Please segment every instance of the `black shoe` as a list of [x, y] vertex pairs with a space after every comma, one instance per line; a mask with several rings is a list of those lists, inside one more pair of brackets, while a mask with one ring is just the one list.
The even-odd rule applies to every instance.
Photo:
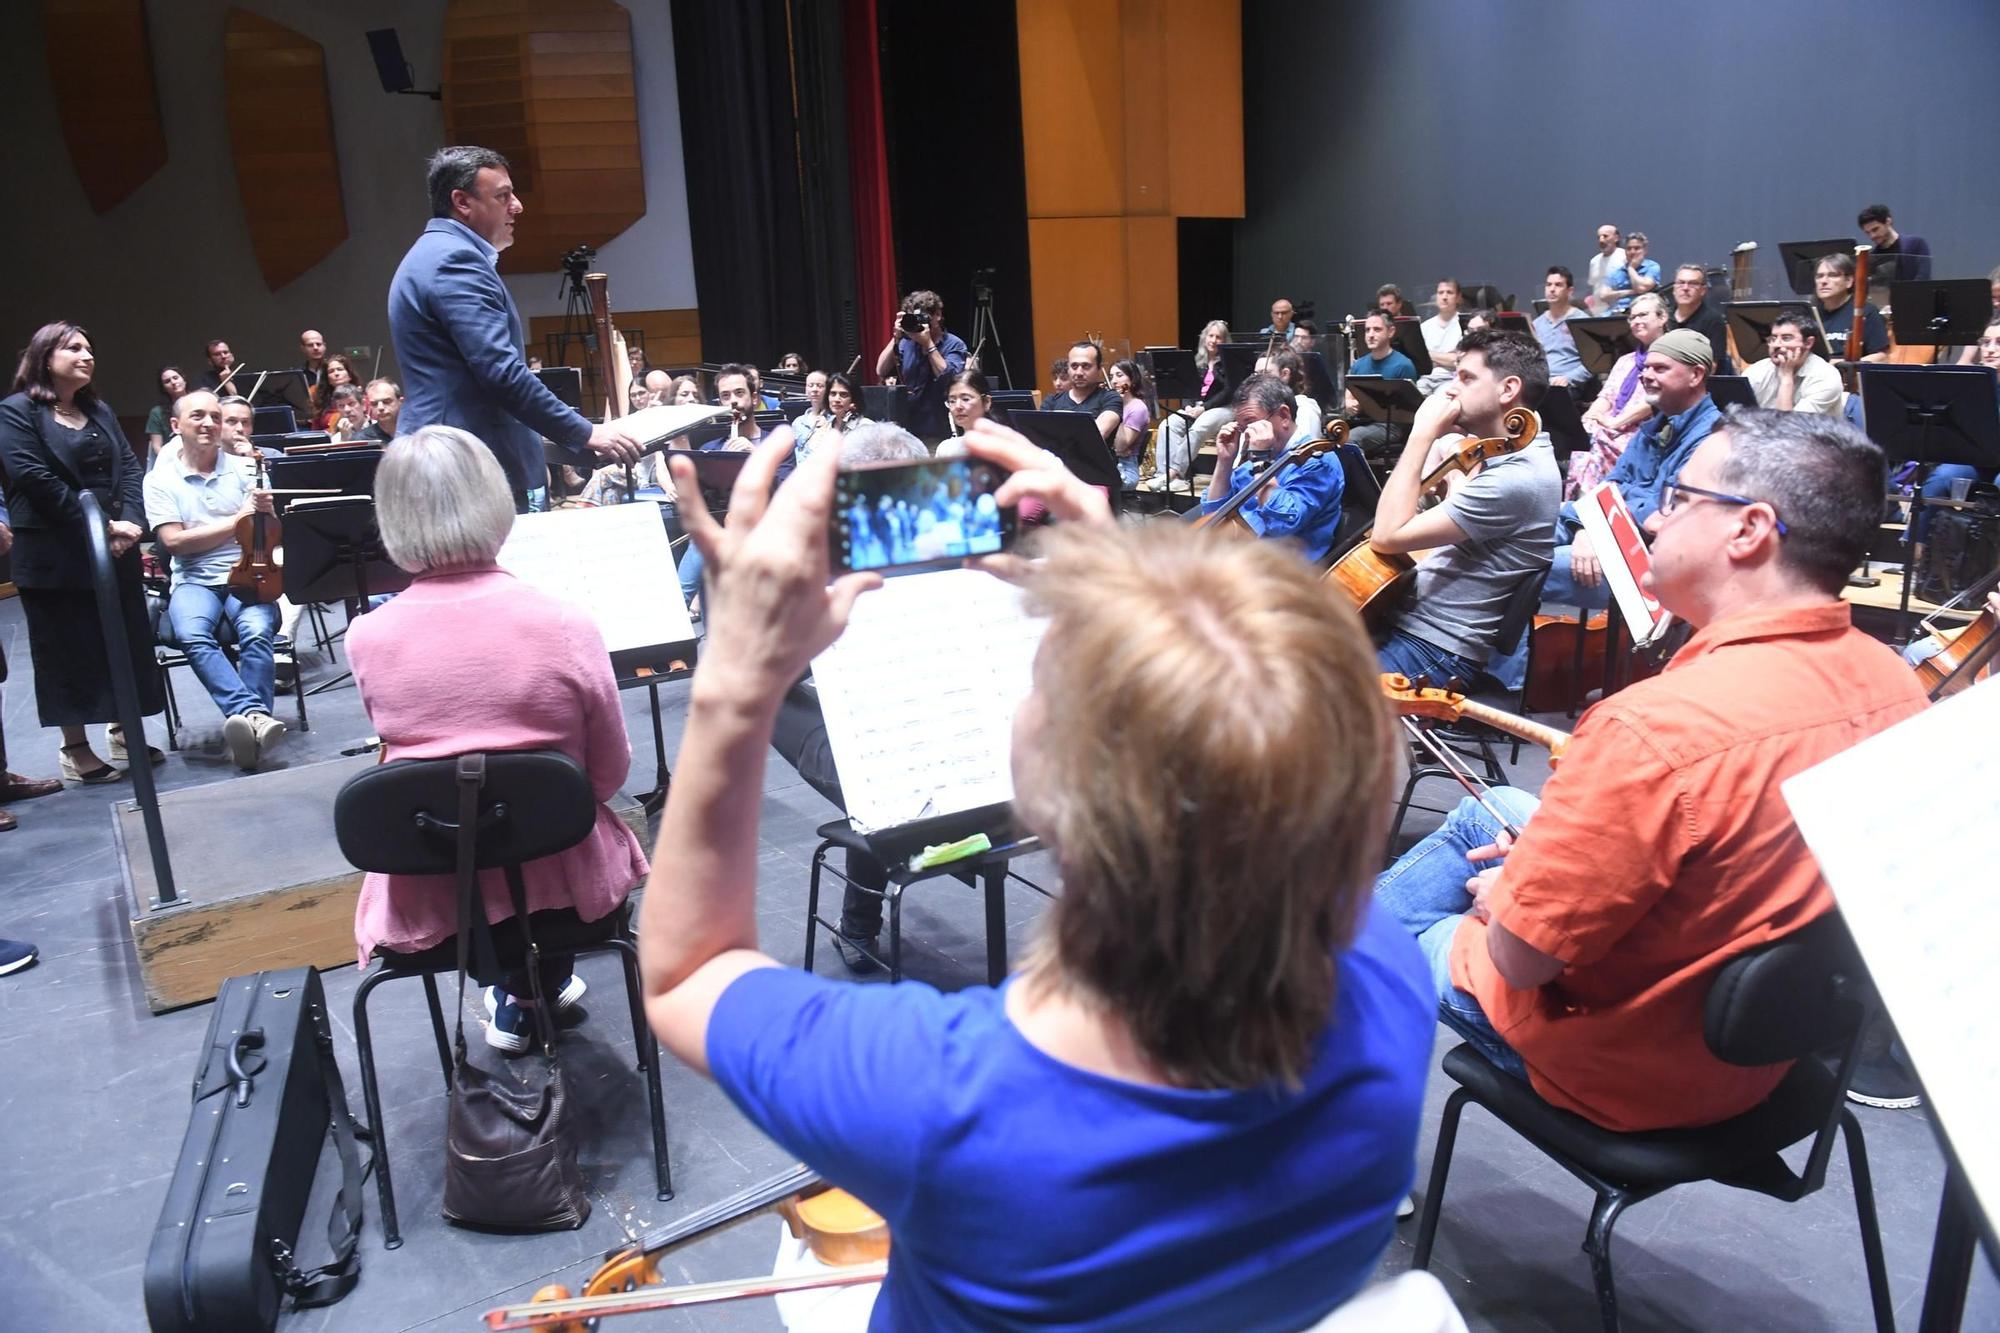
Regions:
[[833, 933], [832, 940], [837, 953], [851, 974], [866, 975], [882, 970], [882, 965], [875, 956], [879, 948], [878, 934], [873, 933], [863, 933], [843, 931]]
[[1921, 1085], [1906, 1060], [1900, 1042], [1886, 1024], [1880, 1024], [1866, 1039], [1847, 1093], [1848, 1099], [1858, 1104], [1883, 1109], [1912, 1109], [1922, 1106]]

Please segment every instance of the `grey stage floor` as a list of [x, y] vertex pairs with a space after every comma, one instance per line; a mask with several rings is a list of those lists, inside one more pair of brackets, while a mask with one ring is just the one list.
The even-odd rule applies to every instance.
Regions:
[[[140, 996], [113, 851], [109, 805], [130, 790], [122, 783], [19, 804], [20, 830], [0, 836], [0, 934], [38, 941], [43, 962], [0, 983], [0, 1273], [8, 1329], [140, 1330], [142, 1262], [187, 1115], [191, 1066], [208, 1018], [206, 1006], [151, 1017]], [[371, 1190], [361, 1284], [339, 1306], [285, 1317], [292, 1330], [476, 1329], [479, 1312], [556, 1279], [575, 1284], [626, 1231], [672, 1219], [774, 1173], [788, 1161], [705, 1082], [676, 1067], [665, 1077], [677, 1198], [656, 1203], [651, 1189], [642, 1091], [632, 1069], [615, 968], [585, 964], [595, 1014], [565, 1046], [590, 1114], [585, 1162], [598, 1207], [582, 1231], [530, 1238], [483, 1236], [446, 1227], [437, 1215], [443, 1092], [422, 1004], [412, 987], [384, 987], [372, 1003], [405, 1247], [384, 1252]], [[1614, 1250], [1629, 1329], [1861, 1330], [1871, 1326], [1847, 1174], [1837, 1153], [1824, 1191], [1794, 1206], [1711, 1185], [1686, 1188], [1634, 1209], [1620, 1225]], [[1461, 1134], [1434, 1266], [1475, 1329], [1588, 1329], [1596, 1326], [1587, 1266], [1580, 1249], [1589, 1194], [1557, 1168], [1475, 1110]], [[1924, 1114], [1862, 1110], [1900, 1321], [1915, 1326], [1942, 1172]], [[765, 947], [784, 960], [800, 959], [807, 861], [829, 806], [774, 760], [764, 792], [759, 897]], [[913, 974], [947, 988], [983, 978], [982, 916], [976, 897], [947, 880], [915, 891], [906, 917]], [[38, 728], [20, 608], [0, 601], [0, 635], [14, 673], [3, 694], [11, 766], [32, 775], [55, 773], [57, 734]], [[163, 784], [180, 787], [228, 780], [215, 713], [185, 671], [176, 680], [191, 720], [190, 746], [160, 770]], [[280, 762], [296, 765], [329, 758], [370, 731], [351, 684], [312, 699], [314, 730], [287, 743]], [[696, 1280], [768, 1271], [777, 1223], [761, 1222], [683, 1253], [673, 1269]], [[634, 1328], [777, 1328], [768, 1301], [635, 1318]], [[360, 1109], [348, 1011], [358, 974], [347, 966], [326, 975], [349, 1092]], [[643, 693], [626, 695], [636, 790], [648, 784], [652, 749]], [[1966, 1329], [2000, 1327], [2000, 1296], [1985, 1271], [1976, 1278]], [[1418, 1166], [1423, 1181], [1449, 1081], [1434, 1073]], [[1010, 901], [1010, 930], [1017, 948], [1040, 901], [1022, 890]], [[665, 690], [668, 746], [676, 744], [685, 707], [685, 685]], [[1407, 1224], [1381, 1264], [1385, 1273], [1408, 1266], [1414, 1224]], [[1547, 774], [1539, 756], [1524, 755], [1518, 780], [1537, 788]], [[246, 856], [256, 854], [260, 830], [240, 830]], [[308, 679], [326, 679], [333, 668], [308, 660]], [[1048, 866], [1026, 865], [1028, 875], [1050, 882]]]

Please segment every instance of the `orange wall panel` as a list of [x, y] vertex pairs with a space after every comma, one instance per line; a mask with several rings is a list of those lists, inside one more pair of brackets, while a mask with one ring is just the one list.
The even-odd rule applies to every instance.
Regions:
[[82, 189], [94, 212], [104, 214], [165, 165], [168, 154], [159, 110], [143, 0], [43, 0], [44, 50], [62, 133]]
[[1124, 122], [1118, 3], [1073, 4], [1066, 0], [1020, 0], [1017, 5], [1028, 216], [1032, 217], [1110, 215], [1122, 210], [1123, 197]]
[[1242, 25], [1240, 0], [1155, 0], [1166, 12], [1166, 43], [1174, 69], [1186, 71], [1196, 61], [1195, 95], [1170, 96], [1167, 100], [1170, 180], [1170, 214], [1181, 217], [1244, 217], [1244, 152]]

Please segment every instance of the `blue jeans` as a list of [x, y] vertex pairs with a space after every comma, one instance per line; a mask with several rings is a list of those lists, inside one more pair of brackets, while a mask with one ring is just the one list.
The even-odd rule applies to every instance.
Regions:
[[1574, 581], [1571, 568], [1571, 546], [1566, 544], [1556, 547], [1550, 572], [1544, 586], [1541, 598], [1543, 605], [1566, 608], [1580, 608], [1591, 611], [1608, 609], [1612, 596], [1608, 582], [1600, 575], [1598, 583], [1592, 587], [1582, 587]]
[[549, 507], [547, 486], [527, 490], [526, 492], [515, 492], [516, 514], [548, 512]]
[[691, 539], [678, 559], [678, 572], [684, 599], [691, 603], [701, 590], [705, 561], [697, 545]]
[[1140, 455], [1135, 452], [1130, 458], [1120, 457], [1116, 461], [1123, 488], [1127, 490], [1136, 489], [1139, 480], [1141, 460]]
[[1378, 656], [1383, 672], [1399, 672], [1414, 681], [1421, 677], [1426, 678], [1435, 686], [1442, 687], [1454, 678], [1469, 688], [1481, 676], [1482, 668], [1469, 660], [1400, 630], [1393, 632], [1378, 648]]
[[[246, 602], [226, 587], [183, 584], [172, 590], [166, 611], [172, 639], [182, 647], [196, 676], [225, 717], [254, 712], [271, 713], [274, 699], [273, 641], [279, 621], [276, 605]], [[233, 665], [215, 637], [216, 626], [225, 615], [233, 622], [237, 643], [237, 662]]]
[[[1375, 898], [1413, 934], [1430, 967], [1440, 1007], [1440, 1017], [1501, 1068], [1525, 1079], [1525, 1063], [1493, 1028], [1474, 997], [1455, 986], [1449, 973], [1452, 941], [1472, 901], [1465, 881], [1494, 862], [1472, 863], [1465, 853], [1493, 842], [1500, 826], [1481, 804], [1469, 796], [1463, 799], [1439, 828], [1410, 849], [1376, 880]], [[1537, 798], [1509, 786], [1490, 790], [1486, 799], [1518, 827], [1524, 826], [1538, 806]]]

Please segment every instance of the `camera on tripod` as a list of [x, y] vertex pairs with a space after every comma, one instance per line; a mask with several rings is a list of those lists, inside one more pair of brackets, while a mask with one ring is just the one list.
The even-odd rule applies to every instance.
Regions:
[[564, 254], [561, 259], [561, 264], [564, 271], [573, 277], [579, 279], [587, 274], [596, 256], [596, 250], [586, 245], [578, 245]]

